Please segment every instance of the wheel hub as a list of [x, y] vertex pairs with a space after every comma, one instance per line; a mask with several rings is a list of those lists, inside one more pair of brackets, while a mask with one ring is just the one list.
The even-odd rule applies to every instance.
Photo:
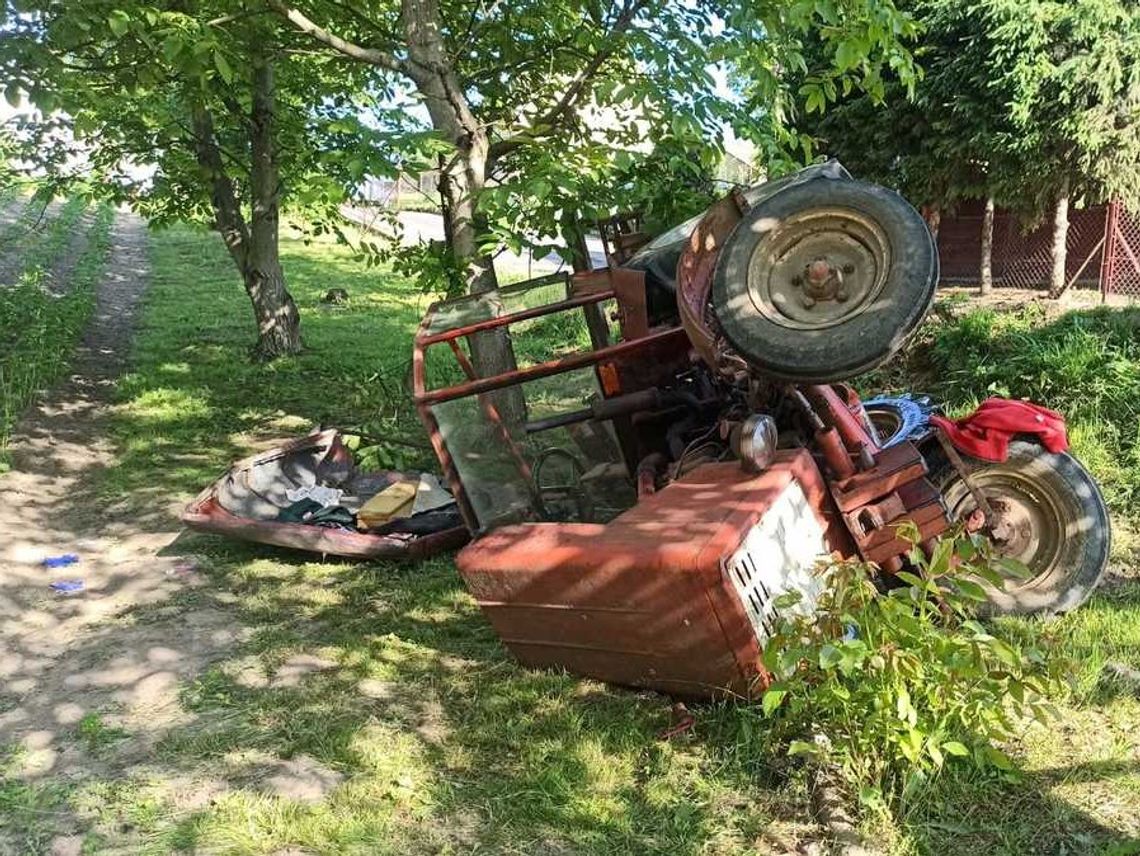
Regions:
[[975, 473], [971, 477], [976, 487], [984, 493], [993, 511], [993, 518], [988, 525], [962, 482], [957, 480], [947, 491], [946, 502], [953, 518], [965, 521], [967, 531], [987, 534], [993, 542], [998, 555], [1017, 560], [1031, 571], [1031, 579], [1017, 582], [1022, 586], [1046, 576], [1056, 568], [1060, 558], [1062, 541], [1066, 528], [1066, 520], [1060, 509], [1060, 505], [1048, 487], [1022, 472], [997, 467]]
[[819, 329], [834, 326], [866, 310], [882, 289], [890, 263], [889, 246], [881, 228], [857, 211], [840, 208], [824, 208], [805, 211], [781, 220], [758, 243], [749, 263], [748, 278], [749, 293], [758, 310], [771, 320], [784, 326], [801, 329]]

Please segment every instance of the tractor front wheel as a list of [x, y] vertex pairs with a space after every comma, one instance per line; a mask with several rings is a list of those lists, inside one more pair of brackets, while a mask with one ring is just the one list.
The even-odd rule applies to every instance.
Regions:
[[987, 586], [989, 595], [988, 612], [994, 614], [1045, 612], [1060, 613], [1072, 610], [1085, 601], [1102, 578], [1108, 562], [1111, 539], [1109, 515], [1100, 490], [1087, 470], [1070, 454], [1051, 453], [1033, 442], [1013, 441], [1005, 462], [990, 462], [963, 456], [970, 479], [992, 507], [993, 517], [987, 525], [962, 476], [949, 464], [933, 475], [951, 518], [991, 537], [999, 555], [1015, 559], [1029, 569], [1028, 579], [1009, 577], [1003, 589]]

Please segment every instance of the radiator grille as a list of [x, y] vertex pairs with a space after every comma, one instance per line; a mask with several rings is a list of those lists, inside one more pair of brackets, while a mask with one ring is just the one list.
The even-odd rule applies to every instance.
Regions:
[[786, 609], [803, 612], [812, 611], [822, 585], [814, 569], [820, 558], [828, 553], [823, 531], [801, 487], [794, 481], [772, 505], [766, 514], [748, 533], [738, 550], [723, 562], [722, 568], [740, 599], [761, 645], [775, 633], [780, 616], [774, 601], [788, 591], [798, 591], [802, 596], [800, 603]]

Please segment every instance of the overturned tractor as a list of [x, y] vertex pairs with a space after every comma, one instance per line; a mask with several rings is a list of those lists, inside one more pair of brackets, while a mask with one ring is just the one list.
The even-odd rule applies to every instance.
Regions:
[[[937, 252], [918, 212], [892, 191], [853, 180], [838, 163], [829, 163], [725, 197], [709, 211], [627, 254], [639, 237], [619, 232], [607, 269], [542, 278], [432, 306], [416, 337], [413, 368], [416, 403], [473, 541], [457, 558], [465, 582], [508, 647], [526, 664], [560, 666], [608, 681], [687, 695], [753, 694], [766, 683], [759, 656], [777, 618], [777, 598], [792, 589], [802, 594], [796, 609], [809, 608], [819, 586], [815, 566], [828, 553], [861, 558], [880, 567], [886, 587], [914, 545], [898, 531], [904, 522], [926, 550], [952, 525], [985, 534], [1030, 573], [990, 592], [989, 610], [999, 612], [1064, 611], [1080, 605], [1105, 571], [1110, 540], [1108, 514], [1095, 482], [1066, 449], [1061, 417], [1029, 403], [991, 400], [972, 418], [950, 423], [929, 400], [912, 395], [863, 401], [844, 380], [880, 365], [908, 341], [930, 308], [938, 278]], [[514, 365], [493, 375], [475, 369], [480, 336], [509, 340]]]

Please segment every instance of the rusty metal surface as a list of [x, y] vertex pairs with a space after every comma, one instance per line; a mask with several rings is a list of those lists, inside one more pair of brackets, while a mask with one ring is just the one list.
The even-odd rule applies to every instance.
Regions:
[[867, 431], [864, 423], [851, 412], [851, 402], [848, 395], [852, 391], [848, 388], [837, 388], [830, 385], [809, 385], [801, 387], [807, 397], [818, 410], [821, 418], [826, 423], [834, 426], [839, 433], [845, 447], [853, 454], [858, 454], [862, 448], [873, 455], [879, 453], [879, 447]]
[[[435, 333], [420, 332], [416, 339], [424, 346], [461, 338], [543, 316], [584, 306], [614, 297], [613, 289], [605, 291], [599, 291], [576, 295], [565, 300], [541, 306], [525, 309], [442, 331]], [[449, 301], [444, 304], [436, 304], [429, 309], [428, 318], [436, 311], [447, 303], [455, 303], [461, 301]]]
[[[502, 423], [487, 393], [583, 368], [594, 368], [600, 388], [609, 397], [653, 386], [662, 375], [687, 362], [689, 343], [681, 328], [648, 329], [643, 272], [628, 270], [586, 272], [567, 279], [567, 298], [464, 323], [465, 307], [482, 299], [476, 295], [433, 304], [425, 315], [414, 341], [412, 365], [413, 401], [468, 528], [475, 532], [481, 528], [472, 501], [463, 483], [453, 455], [447, 447], [434, 406], [475, 396], [488, 421], [501, 428]], [[573, 310], [587, 310], [609, 300], [617, 301], [622, 329], [622, 342], [572, 353], [540, 363], [481, 378], [457, 342], [467, 336]], [[427, 388], [426, 349], [446, 345], [467, 380], [437, 389]], [[636, 464], [636, 444], [628, 435], [624, 419], [613, 420], [630, 471]], [[524, 457], [512, 454], [525, 482], [529, 477]], [[505, 430], [498, 431], [499, 441], [513, 448], [515, 442]], [[525, 283], [508, 287], [512, 295], [524, 294]], [[446, 328], [445, 319], [457, 324]], [[547, 277], [536, 281], [545, 285]]]
[[650, 334], [642, 339], [621, 342], [598, 351], [580, 351], [564, 357], [505, 372], [492, 377], [485, 377], [448, 387], [415, 394], [416, 403], [429, 404], [449, 401], [481, 393], [489, 392], [562, 373], [578, 368], [588, 367], [604, 362], [630, 356], [655, 343], [676, 341], [677, 329], [664, 329]]
[[627, 261], [636, 251], [649, 242], [651, 236], [645, 232], [640, 214], [629, 212], [597, 220], [597, 225], [607, 261], [614, 266], [620, 265]]
[[496, 530], [461, 551], [456, 562], [467, 586], [507, 646], [525, 665], [556, 666], [606, 681], [690, 696], [751, 695], [766, 685], [756, 633], [722, 565], [793, 481], [799, 484], [825, 533], [829, 548], [849, 550], [842, 524], [826, 512], [826, 486], [809, 454], [805, 450], [783, 451], [769, 470], [759, 475], [746, 473], [735, 463], [709, 463], [639, 502], [609, 524], [525, 524]]
[[327, 529], [311, 525], [249, 520], [226, 511], [218, 502], [212, 484], [190, 504], [181, 516], [182, 523], [195, 530], [252, 542], [353, 559], [423, 559], [444, 551], [461, 547], [470, 539], [466, 527], [457, 527], [433, 534], [410, 539], [392, 535], [373, 535], [366, 533]]
[[863, 409], [854, 390], [846, 385], [812, 385], [789, 390], [791, 397], [798, 402], [810, 424], [826, 426], [815, 430], [816, 445], [823, 453], [829, 469], [828, 487], [854, 545], [854, 552], [891, 573], [899, 571], [906, 555], [914, 545], [899, 536], [899, 525], [912, 522], [919, 532], [918, 543], [926, 543], [949, 528], [949, 521], [937, 491], [926, 478], [928, 470], [925, 458], [909, 440], [882, 450], [872, 438], [859, 414]]
[[628, 340], [640, 339], [649, 335], [650, 330], [647, 306], [645, 272], [619, 268], [611, 270], [613, 289], [618, 302], [623, 337]]
[[677, 303], [681, 322], [694, 348], [707, 364], [714, 367], [718, 364], [715, 330], [708, 310], [713, 276], [720, 249], [741, 219], [741, 201], [733, 194], [720, 200], [711, 207], [687, 240], [677, 268]]

